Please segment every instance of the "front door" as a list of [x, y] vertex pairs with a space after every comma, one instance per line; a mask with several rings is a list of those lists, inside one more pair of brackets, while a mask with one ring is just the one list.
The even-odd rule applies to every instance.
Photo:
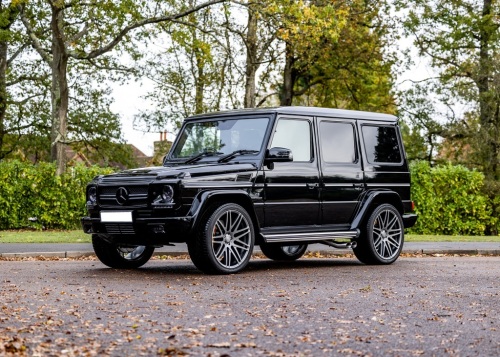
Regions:
[[314, 130], [312, 117], [279, 117], [269, 147], [282, 147], [292, 150], [293, 162], [274, 163], [274, 168], [265, 168], [265, 222], [264, 227], [276, 227], [314, 225], [319, 223], [319, 170], [314, 148]]
[[321, 173], [321, 203], [322, 207], [321, 224], [340, 224], [344, 225], [350, 223], [361, 193], [365, 190], [361, 159], [357, 142], [357, 132], [355, 122], [348, 120], [338, 120], [322, 118], [318, 118], [318, 128]]

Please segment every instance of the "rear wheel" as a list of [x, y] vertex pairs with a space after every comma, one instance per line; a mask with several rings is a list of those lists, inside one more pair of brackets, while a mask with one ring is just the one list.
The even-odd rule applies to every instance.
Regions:
[[250, 216], [242, 206], [234, 203], [218, 205], [213, 206], [209, 209], [200, 223], [199, 231], [188, 243], [188, 248], [191, 259], [198, 269], [208, 274], [225, 274], [236, 273], [244, 269], [250, 260], [254, 245], [254, 227]]
[[373, 211], [368, 220], [366, 226], [357, 242], [357, 246], [353, 249], [354, 253], [359, 260], [366, 264], [390, 264], [397, 260], [401, 252], [404, 241], [404, 228], [402, 219], [398, 210], [393, 206], [389, 204], [382, 204]]
[[107, 240], [105, 236], [94, 234], [92, 237], [92, 244], [97, 257], [102, 263], [112, 268], [129, 269], [139, 268], [147, 262], [151, 257], [154, 251], [154, 247], [143, 246], [123, 245], [111, 243]]
[[282, 261], [292, 261], [296, 260], [300, 258], [304, 255], [306, 251], [308, 246], [307, 244], [297, 245], [287, 245], [265, 244], [261, 244], [260, 248], [263, 254], [268, 258], [273, 260]]

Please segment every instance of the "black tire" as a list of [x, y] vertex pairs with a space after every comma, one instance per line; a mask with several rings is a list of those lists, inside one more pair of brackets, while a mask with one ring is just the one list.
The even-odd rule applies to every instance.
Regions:
[[404, 242], [404, 228], [403, 221], [399, 212], [395, 207], [389, 204], [382, 204], [374, 209], [368, 220], [365, 228], [362, 232], [357, 242], [357, 246], [353, 250], [356, 257], [363, 263], [373, 265], [390, 264], [397, 260], [402, 250]]
[[307, 244], [295, 245], [288, 245], [266, 244], [264, 243], [260, 245], [261, 251], [267, 258], [278, 261], [294, 261], [300, 258], [304, 255], [306, 251], [308, 246]]
[[154, 251], [154, 247], [144, 246], [119, 245], [108, 242], [105, 236], [94, 234], [92, 237], [92, 244], [96, 255], [100, 261], [108, 267], [122, 269], [134, 269], [140, 267], [149, 261]]
[[196, 267], [205, 273], [210, 274], [227, 274], [236, 273], [244, 269], [247, 265], [251, 257], [253, 251], [255, 236], [253, 224], [251, 218], [244, 208], [237, 204], [233, 203], [213, 205], [206, 213], [199, 224], [198, 230], [188, 242], [188, 250], [191, 258]]

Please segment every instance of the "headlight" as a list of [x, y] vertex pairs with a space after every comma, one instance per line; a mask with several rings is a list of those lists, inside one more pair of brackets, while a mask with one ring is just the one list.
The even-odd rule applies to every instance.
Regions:
[[162, 187], [161, 192], [157, 193], [159, 192], [154, 193], [155, 197], [153, 201], [153, 205], [168, 205], [173, 204], [174, 200], [174, 191], [173, 187], [169, 185], [166, 185]]
[[88, 199], [87, 204], [90, 204], [95, 205], [97, 202], [97, 188], [94, 186], [92, 186], [88, 188], [87, 193], [87, 197]]

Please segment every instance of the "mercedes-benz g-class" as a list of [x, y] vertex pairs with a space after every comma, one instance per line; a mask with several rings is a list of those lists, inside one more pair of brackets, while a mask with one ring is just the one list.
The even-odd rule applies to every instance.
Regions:
[[193, 116], [185, 120], [170, 151], [165, 157], [162, 166], [129, 170], [97, 177], [87, 186], [86, 195], [87, 217], [82, 218], [83, 230], [91, 235], [95, 253], [102, 263], [113, 268], [138, 268], [149, 260], [155, 248], [176, 243], [187, 243], [188, 252], [196, 267], [207, 273], [219, 274], [240, 272], [248, 263], [256, 244], [269, 259], [291, 261], [301, 258], [310, 243], [321, 243], [338, 248], [352, 249], [359, 260], [367, 264], [391, 264], [399, 257], [404, 241], [404, 229], [413, 226], [417, 218], [410, 197], [410, 174], [396, 116], [356, 111], [306, 107], [281, 107], [277, 108], [238, 110]]

